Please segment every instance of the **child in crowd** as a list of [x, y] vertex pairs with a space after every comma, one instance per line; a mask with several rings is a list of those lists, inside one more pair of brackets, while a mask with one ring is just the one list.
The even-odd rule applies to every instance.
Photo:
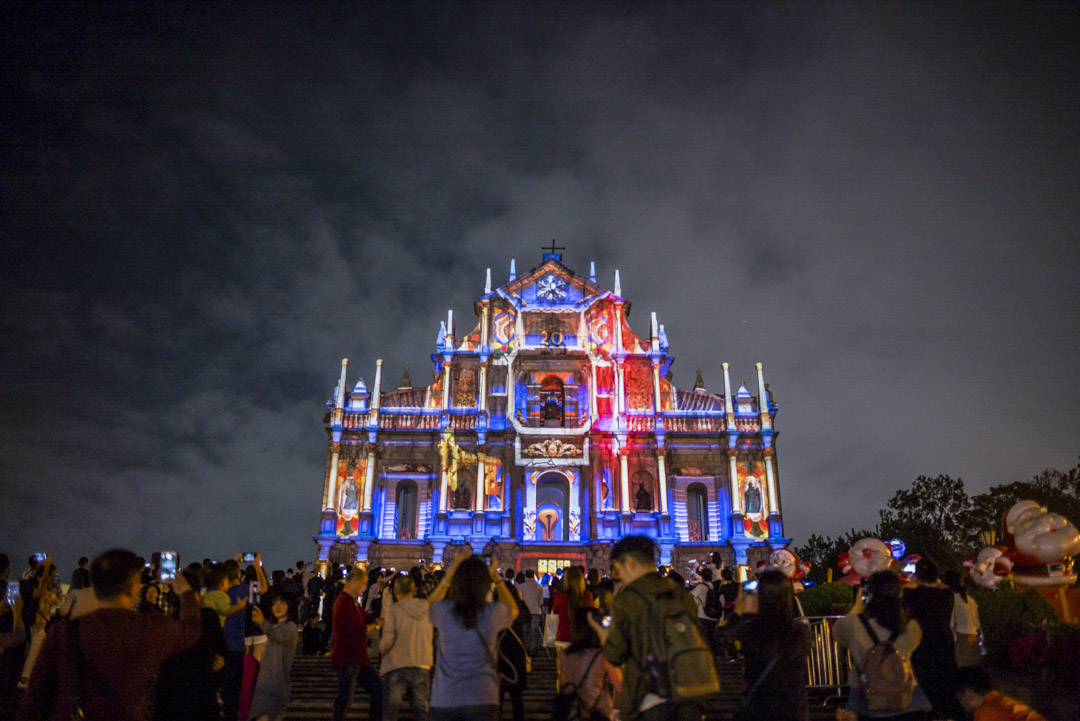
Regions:
[[231, 603], [227, 591], [229, 584], [229, 578], [226, 568], [221, 563], [210, 566], [205, 575], [205, 580], [207, 591], [202, 600], [202, 607], [213, 609], [218, 615], [219, 621], [224, 628], [226, 618], [243, 610], [247, 604], [247, 598], [240, 598], [235, 604]]

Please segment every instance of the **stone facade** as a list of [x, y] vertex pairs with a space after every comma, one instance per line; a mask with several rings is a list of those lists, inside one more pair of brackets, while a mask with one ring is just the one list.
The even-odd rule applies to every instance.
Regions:
[[607, 567], [612, 542], [629, 533], [646, 534], [658, 540], [662, 562], [680, 564], [718, 550], [731, 563], [746, 564], [771, 548], [784, 545], [773, 423], [776, 411], [758, 363], [756, 396], [743, 383], [733, 395], [726, 362], [722, 395], [706, 392], [700, 376], [692, 391], [677, 389], [668, 378], [672, 361], [664, 328], [652, 313], [649, 338], [638, 337], [626, 323], [631, 303], [622, 297], [618, 271], [613, 292], [598, 285], [594, 273], [579, 277], [553, 252], [537, 267], [524, 274], [493, 290], [489, 274], [484, 294], [474, 301], [477, 325], [463, 337], [456, 334], [452, 312], [440, 326], [433, 355], [433, 383], [413, 388], [407, 369], [397, 389], [382, 391], [382, 361], [378, 361], [371, 392], [362, 378], [347, 392], [347, 359], [326, 412], [328, 443], [320, 532], [314, 536], [322, 559], [338, 562], [358, 555], [385, 567], [408, 567], [423, 559], [443, 562], [467, 544], [475, 551], [495, 547], [503, 566], [544, 570], [570, 564]]

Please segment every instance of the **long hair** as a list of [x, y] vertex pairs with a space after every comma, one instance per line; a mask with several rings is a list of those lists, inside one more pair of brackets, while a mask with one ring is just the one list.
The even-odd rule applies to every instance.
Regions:
[[598, 635], [588, 622], [589, 617], [593, 616], [599, 620], [600, 612], [596, 609], [586, 606], [578, 609], [571, 617], [571, 642], [565, 653], [570, 654], [589, 649], [599, 649], [601, 645]]
[[867, 581], [866, 591], [869, 596], [869, 601], [866, 610], [866, 615], [894, 633], [900, 633], [907, 622], [906, 614], [901, 599], [902, 586], [898, 577], [890, 571], [879, 571], [870, 576]]
[[453, 575], [447, 597], [453, 603], [452, 612], [465, 629], [474, 628], [480, 611], [486, 601], [486, 597], [491, 585], [491, 580], [488, 568], [482, 560], [475, 556], [469, 556], [458, 567]]
[[968, 599], [968, 592], [961, 575], [958, 571], [950, 570], [944, 574], [944, 582], [954, 594], [960, 595], [962, 601], [966, 603]]
[[577, 610], [584, 605], [585, 586], [584, 575], [578, 566], [568, 567], [564, 575], [563, 584], [563, 591], [567, 596], [570, 617], [573, 618]]
[[758, 605], [756, 620], [763, 630], [763, 641], [768, 656], [777, 656], [784, 655], [785, 650], [796, 647], [799, 630], [799, 626], [795, 619], [795, 608], [793, 583], [783, 572], [776, 570], [762, 572], [758, 579], [759, 585], [756, 593]]

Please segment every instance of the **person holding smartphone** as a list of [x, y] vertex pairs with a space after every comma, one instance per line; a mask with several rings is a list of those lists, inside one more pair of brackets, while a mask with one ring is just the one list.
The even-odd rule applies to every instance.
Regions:
[[98, 610], [77, 620], [51, 626], [31, 676], [19, 715], [20, 719], [49, 719], [71, 714], [67, 704], [71, 687], [70, 670], [73, 657], [79, 684], [79, 703], [87, 718], [107, 718], [116, 721], [142, 720], [151, 703], [152, 693], [159, 666], [165, 658], [196, 643], [203, 632], [198, 603], [187, 582], [180, 575], [172, 584], [180, 599], [178, 620], [162, 614], [144, 615], [132, 610], [139, 596], [143, 566], [130, 550], [114, 549], [98, 555], [90, 564], [91, 583], [100, 606]]

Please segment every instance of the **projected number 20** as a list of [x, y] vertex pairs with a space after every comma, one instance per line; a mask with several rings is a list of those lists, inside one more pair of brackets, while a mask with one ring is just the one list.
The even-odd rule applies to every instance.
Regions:
[[561, 331], [552, 331], [540, 330], [541, 346], [546, 347], [559, 347], [563, 345], [565, 339]]

